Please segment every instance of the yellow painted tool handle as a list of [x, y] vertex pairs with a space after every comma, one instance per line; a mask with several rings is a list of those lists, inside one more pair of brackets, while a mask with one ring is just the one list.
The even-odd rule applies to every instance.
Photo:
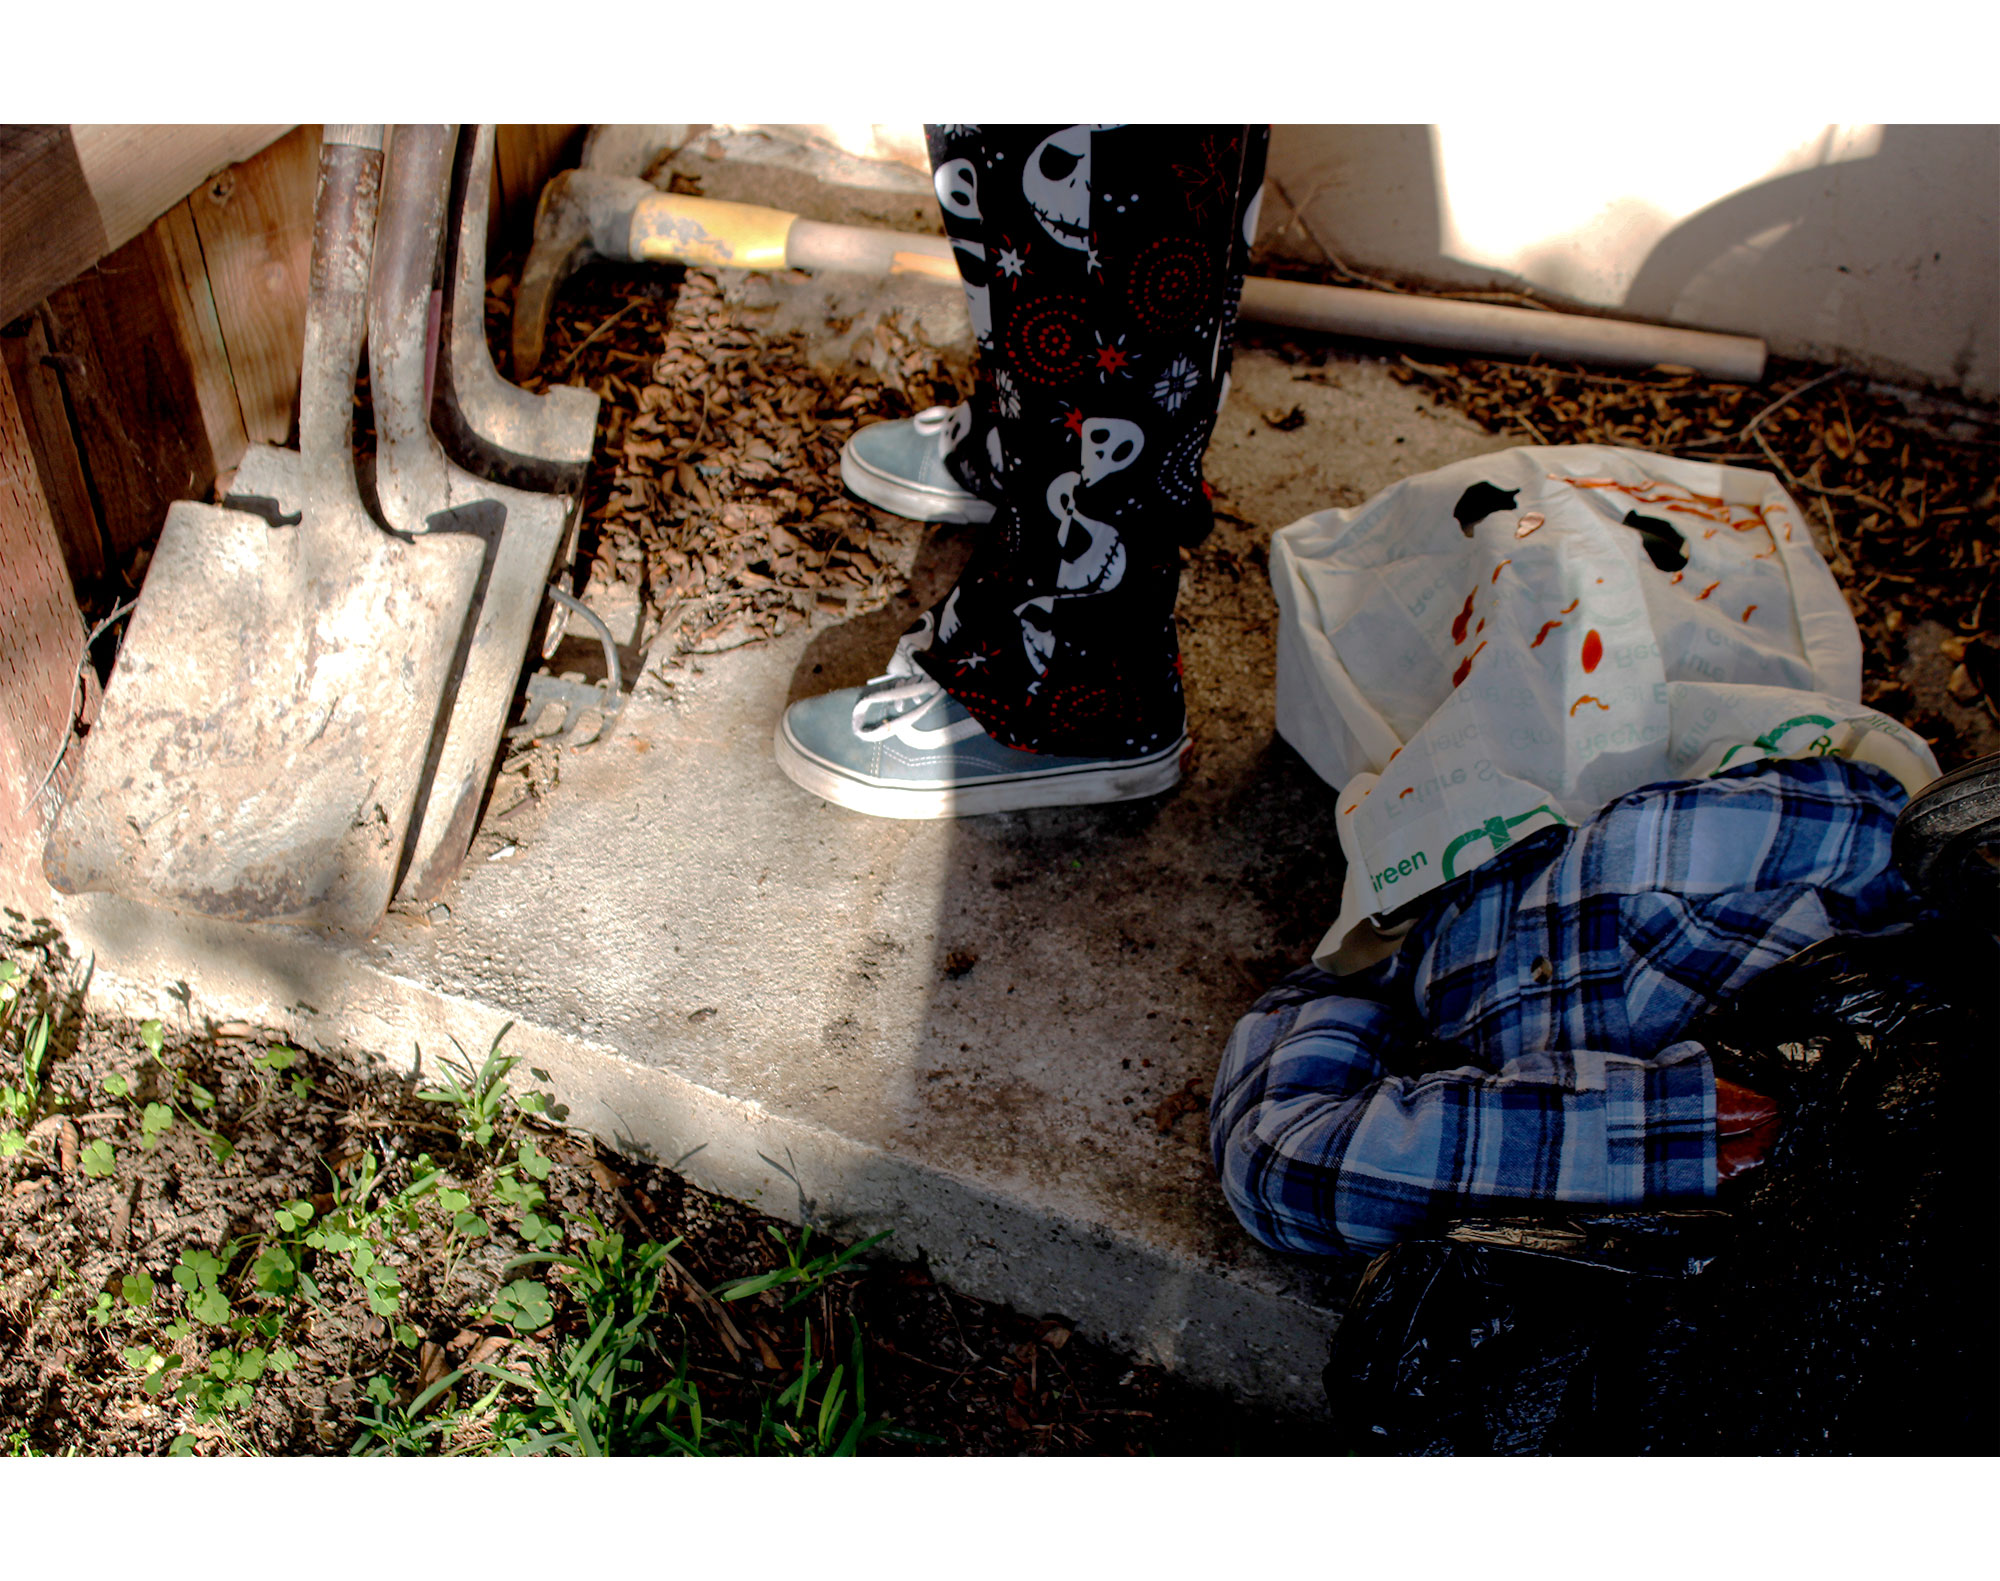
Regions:
[[890, 274], [913, 274], [953, 284], [961, 283], [960, 273], [950, 257], [941, 257], [925, 252], [898, 249], [891, 254]]
[[959, 276], [947, 238], [824, 223], [763, 207], [662, 192], [642, 199], [632, 210], [627, 255], [634, 260], [749, 269], [830, 269], [874, 275], [914, 274], [956, 284]]
[[636, 205], [631, 220], [629, 255], [634, 261], [668, 262], [700, 267], [725, 267], [779, 270], [787, 266], [786, 241], [797, 216], [770, 208], [663, 192]]

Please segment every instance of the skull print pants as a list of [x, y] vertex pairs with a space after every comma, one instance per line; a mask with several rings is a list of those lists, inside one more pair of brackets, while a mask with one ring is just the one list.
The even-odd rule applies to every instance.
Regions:
[[1186, 725], [1174, 614], [1182, 548], [1200, 542], [1213, 524], [1201, 464], [1227, 384], [1233, 325], [1263, 177], [1268, 128], [1154, 125], [1041, 127], [928, 127], [934, 183], [966, 291], [980, 354], [976, 392], [949, 436], [948, 466], [961, 483], [997, 507], [957, 585], [916, 627], [914, 658], [1002, 744], [1065, 756], [1124, 757], [1154, 753], [1180, 739]]

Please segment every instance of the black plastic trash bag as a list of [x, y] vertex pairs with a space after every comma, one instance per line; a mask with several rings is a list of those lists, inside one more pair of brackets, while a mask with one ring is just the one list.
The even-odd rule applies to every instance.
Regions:
[[1933, 786], [1904, 815], [1926, 816], [1952, 797], [1958, 813], [1936, 822], [1958, 844], [1947, 863], [1918, 866], [1937, 840], [1899, 861], [1950, 914], [1897, 935], [1829, 940], [1782, 963], [1688, 1032], [1708, 1045], [1722, 1075], [1778, 1099], [1786, 1120], [1768, 1162], [1727, 1189], [1744, 1188], [1723, 1211], [1461, 1221], [1439, 1237], [1405, 1243], [1371, 1264], [1336, 1339], [1324, 1379], [1345, 1447], [1384, 1453], [1992, 1454], [2000, 1450], [2000, 1195], [1994, 1132], [2000, 1121], [2000, 960], [1987, 855], [2000, 765], [1989, 760]]

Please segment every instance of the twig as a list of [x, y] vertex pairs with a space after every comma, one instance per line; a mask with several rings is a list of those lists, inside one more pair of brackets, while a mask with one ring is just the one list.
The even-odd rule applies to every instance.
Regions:
[[1271, 184], [1293, 212], [1293, 216], [1279, 235], [1297, 225], [1321, 253], [1327, 264], [1344, 277], [1361, 281], [1377, 289], [1397, 294], [1409, 294], [1405, 289], [1388, 281], [1367, 275], [1346, 265], [1323, 240], [1306, 215], [1307, 208], [1332, 184], [1331, 180], [1322, 183], [1311, 191], [1302, 203], [1294, 201], [1282, 183], [1272, 177]]
[[69, 744], [75, 736], [75, 725], [84, 670], [88, 663], [92, 645], [108, 626], [135, 608], [136, 598], [120, 605], [90, 630], [85, 639], [74, 674], [71, 697], [63, 740], [56, 756], [28, 805], [31, 809], [46, 791], [65, 758]]
[[672, 1254], [662, 1251], [662, 1259], [688, 1291], [699, 1309], [715, 1323], [726, 1347], [732, 1351], [732, 1360], [739, 1360], [741, 1353], [749, 1349], [750, 1345], [728, 1314], [726, 1308], [702, 1286]]
[[[701, 1310], [715, 1324], [726, 1349], [730, 1350], [732, 1361], [740, 1360], [742, 1353], [750, 1348], [749, 1343], [727, 1314], [726, 1310], [689, 1272], [671, 1253], [662, 1250], [662, 1259]], [[652, 1230], [628, 1199], [622, 1188], [612, 1187], [611, 1194], [613, 1200], [633, 1226], [647, 1239], [651, 1238]]]
[[716, 646], [694, 647], [683, 650], [684, 653], [702, 656], [712, 656], [728, 652], [764, 639], [767, 633], [759, 631], [743, 637], [735, 641]]
[[1302, 202], [1294, 201], [1281, 182], [1272, 177], [1271, 184], [1292, 211], [1292, 217], [1278, 233], [1280, 237], [1295, 228], [1300, 229], [1320, 252], [1327, 265], [1343, 278], [1360, 282], [1373, 289], [1392, 294], [1421, 295], [1440, 299], [1482, 302], [1507, 302], [1537, 311], [1552, 311], [1549, 304], [1529, 295], [1508, 290], [1416, 291], [1384, 277], [1367, 273], [1350, 266], [1328, 246], [1307, 217], [1307, 209], [1333, 182], [1329, 180], [1316, 186]]
[[984, 1358], [970, 1346], [965, 1337], [954, 1307], [948, 1287], [938, 1283], [935, 1287], [944, 1298], [948, 1313], [952, 1320], [961, 1347], [976, 1365], [983, 1363]]
[[593, 343], [616, 323], [649, 299], [641, 297], [635, 298], [603, 321], [573, 349], [564, 362], [561, 372], [565, 376], [573, 369], [583, 350]]
[[[1876, 496], [1857, 489], [1827, 486], [1801, 478], [1800, 486], [1816, 494], [1829, 498], [1843, 498], [1857, 500], [1885, 514], [1895, 514], [1894, 507]], [[1756, 437], [1762, 444], [1762, 435]]]
[[[1794, 490], [1823, 492], [1797, 478], [1779, 457], [1760, 433], [1753, 436], [1765, 456]], [[1809, 499], [1806, 504], [1826, 531], [1835, 558], [1844, 558], [1844, 552], [1830, 511], [1816, 505]]]
[[869, 1345], [901, 1361], [912, 1363], [942, 1373], [955, 1379], [962, 1378], [969, 1369], [957, 1370], [935, 1363], [902, 1351], [888, 1342], [870, 1333], [866, 1339]]
[[1754, 431], [1765, 419], [1800, 396], [1817, 387], [1844, 375], [1849, 370], [1837, 368], [1808, 381], [1768, 404], [1750, 419], [1744, 427], [1731, 434], [1708, 440], [1693, 441], [1683, 448], [1700, 448], [1752, 436]]

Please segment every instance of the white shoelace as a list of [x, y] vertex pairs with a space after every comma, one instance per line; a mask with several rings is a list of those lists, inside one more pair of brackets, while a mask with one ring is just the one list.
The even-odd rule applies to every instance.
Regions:
[[[851, 724], [857, 739], [873, 742], [892, 735], [919, 750], [933, 750], [981, 733], [983, 728], [968, 714], [952, 724], [936, 728], [922, 728], [916, 723], [944, 693], [940, 684], [916, 662], [915, 656], [933, 646], [935, 627], [933, 616], [928, 612], [899, 639], [884, 674], [874, 677], [863, 687], [852, 711]], [[878, 709], [887, 710], [871, 722], [866, 716]]]
[[[857, 738], [868, 741], [878, 740], [893, 733], [898, 724], [924, 712], [942, 690], [938, 683], [927, 674], [918, 671], [901, 677], [893, 674], [876, 677], [867, 684], [853, 708], [852, 723]], [[876, 709], [887, 709], [886, 713], [871, 723], [864, 717]]]

